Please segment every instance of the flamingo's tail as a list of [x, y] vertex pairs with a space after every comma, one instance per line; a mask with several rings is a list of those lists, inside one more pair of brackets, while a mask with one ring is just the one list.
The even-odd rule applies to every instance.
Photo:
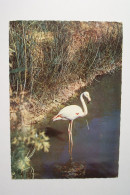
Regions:
[[59, 114], [58, 114], [51, 119], [54, 121], [63, 119], [62, 118], [60, 114]]

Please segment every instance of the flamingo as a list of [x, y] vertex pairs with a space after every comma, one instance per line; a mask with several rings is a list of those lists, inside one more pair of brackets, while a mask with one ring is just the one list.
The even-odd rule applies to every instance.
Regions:
[[82, 104], [83, 108], [83, 109], [79, 106], [75, 105], [71, 105], [67, 106], [60, 110], [58, 114], [57, 115], [53, 117], [53, 121], [62, 120], [69, 120], [68, 130], [69, 142], [69, 153], [72, 154], [73, 141], [72, 134], [72, 130], [73, 120], [75, 120], [77, 118], [86, 116], [88, 113], [87, 105], [86, 104], [84, 100], [83, 96], [87, 98], [88, 102], [88, 104], [91, 100], [89, 93], [90, 92], [83, 92], [80, 96], [80, 100]]

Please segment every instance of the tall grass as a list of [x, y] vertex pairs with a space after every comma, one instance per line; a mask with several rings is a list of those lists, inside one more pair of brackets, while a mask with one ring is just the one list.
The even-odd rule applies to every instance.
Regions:
[[91, 22], [87, 23], [83, 22], [72, 22], [50, 21], [43, 21], [45, 22], [37, 21], [11, 21], [10, 26], [10, 84], [12, 92], [17, 95], [26, 93], [25, 91], [29, 93], [30, 97], [34, 96], [44, 102], [48, 97], [58, 93], [59, 89], [63, 86], [75, 80], [82, 79], [86, 79], [90, 73], [96, 69], [98, 70], [112, 66], [121, 61], [122, 45], [122, 25], [119, 23], [101, 23]]

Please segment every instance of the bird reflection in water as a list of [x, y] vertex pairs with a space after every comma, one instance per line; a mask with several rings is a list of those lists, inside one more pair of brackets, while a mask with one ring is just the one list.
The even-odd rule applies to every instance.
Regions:
[[54, 170], [53, 171], [54, 175], [58, 178], [85, 178], [86, 170], [87, 165], [86, 162], [74, 162], [71, 158], [67, 163], [61, 164], [57, 164], [54, 166]]
[[[60, 164], [56, 163], [53, 167], [53, 173], [56, 178], [85, 178], [86, 168], [86, 162], [74, 162], [72, 155], [72, 153], [73, 145], [70, 145], [70, 141], [69, 143], [69, 160], [65, 163], [58, 163]], [[58, 140], [65, 141], [64, 138], [64, 132], [61, 132], [53, 128], [49, 127], [47, 127], [46, 130], [46, 135], [50, 137], [57, 137]]]

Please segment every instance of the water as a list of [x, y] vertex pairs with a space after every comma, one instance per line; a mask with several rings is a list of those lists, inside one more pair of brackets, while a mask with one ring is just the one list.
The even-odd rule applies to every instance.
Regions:
[[[73, 124], [73, 141], [74, 143], [71, 161], [68, 151], [68, 134], [67, 130], [68, 126], [68, 121], [61, 121], [51, 122], [46, 128], [46, 134], [50, 137], [50, 141], [51, 147], [49, 153], [40, 152], [36, 154], [33, 160], [34, 169], [37, 174], [34, 176], [37, 178], [84, 178], [117, 177], [118, 175], [119, 144], [120, 126], [120, 107], [121, 85], [121, 73], [120, 71], [110, 75], [106, 75], [102, 77], [98, 77], [89, 88], [80, 90], [79, 94], [84, 91], [89, 91], [92, 100], [90, 105], [88, 103], [88, 117], [76, 119]], [[81, 106], [80, 102], [79, 97], [74, 99], [72, 104], [77, 104]], [[86, 119], [87, 118], [89, 126], [89, 131], [88, 129]]]

